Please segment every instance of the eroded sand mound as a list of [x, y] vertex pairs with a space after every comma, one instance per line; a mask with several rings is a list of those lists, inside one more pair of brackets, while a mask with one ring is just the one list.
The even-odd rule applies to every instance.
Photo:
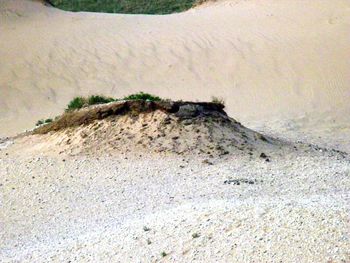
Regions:
[[89, 107], [76, 111], [65, 113], [53, 122], [35, 129], [31, 135], [19, 139], [19, 144], [34, 145], [29, 149], [34, 150], [73, 154], [84, 153], [120, 153], [139, 152], [189, 154], [206, 154], [210, 156], [224, 155], [232, 153], [245, 153], [253, 155], [254, 151], [258, 148], [270, 147], [275, 141], [246, 128], [226, 114], [221, 104], [211, 103], [176, 102], [166, 101], [158, 102], [136, 101], [123, 101]]

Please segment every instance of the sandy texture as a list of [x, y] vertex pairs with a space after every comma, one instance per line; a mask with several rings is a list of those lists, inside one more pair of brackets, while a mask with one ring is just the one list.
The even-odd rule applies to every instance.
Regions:
[[[287, 142], [288, 134], [278, 140], [263, 136], [242, 126], [233, 120], [226, 122], [226, 114], [213, 121], [196, 116], [185, 121], [192, 121], [188, 126], [176, 119], [176, 113], [170, 114], [158, 109], [147, 113], [114, 115], [84, 125], [71, 127], [53, 132], [0, 140], [0, 184], [1, 194], [0, 224], [0, 260], [7, 262], [221, 262], [350, 262], [350, 159], [347, 153], [310, 144]], [[78, 110], [77, 115], [102, 108], [110, 109], [115, 103]], [[215, 147], [220, 145], [222, 152]]]
[[[274, 0], [220, 1], [180, 14], [165, 16], [130, 16], [63, 12], [43, 5], [40, 1], [1, 0], [0, 8], [0, 262], [288, 262], [350, 262], [350, 170], [349, 45], [349, 1], [343, 0]], [[103, 119], [80, 127], [47, 134], [6, 139], [2, 137], [33, 127], [36, 120], [60, 114], [73, 96], [100, 93], [116, 97], [141, 90], [176, 99], [204, 100], [213, 95], [225, 97], [229, 115], [281, 143], [269, 145], [255, 132], [233, 122], [232, 126], [213, 124], [194, 129], [195, 123], [182, 127], [176, 120], [167, 121], [167, 126], [157, 127], [169, 117], [161, 111], [140, 115], [136, 118]], [[192, 145], [191, 152], [213, 146], [220, 139], [229, 150], [229, 154], [190, 154], [182, 156], [175, 152], [178, 148]], [[162, 134], [158, 142], [167, 149], [166, 154], [155, 153], [150, 137]], [[131, 149], [130, 144], [141, 140], [140, 149]], [[237, 148], [246, 138], [248, 151]], [[198, 129], [201, 140], [192, 134]], [[225, 138], [234, 142], [230, 147]]]
[[40, 3], [23, 0], [1, 0], [0, 5], [0, 93], [0, 137], [13, 134], [33, 126], [38, 119], [56, 116], [61, 113], [72, 96], [96, 93], [119, 96], [142, 90], [174, 99], [207, 100], [213, 95], [224, 97], [227, 103], [228, 113], [240, 121], [244, 121], [263, 116], [303, 114], [307, 112], [344, 108], [349, 116], [349, 53], [349, 0], [324, 0], [304, 1], [300, 0], [262, 1], [253, 0], [221, 1], [180, 14], [165, 16], [157, 16], [74, 13], [64, 12], [44, 6]]
[[171, 157], [159, 159], [148, 154], [137, 157], [67, 157], [55, 158], [42, 156], [28, 157], [0, 154], [1, 224], [0, 236], [1, 240], [0, 255], [2, 262], [81, 262], [232, 262], [350, 262], [350, 226], [349, 217], [350, 163], [348, 158], [336, 153], [310, 149], [306, 151], [285, 151], [283, 155], [271, 155], [271, 163], [257, 157], [233, 156], [222, 159], [212, 159], [213, 164], [203, 163], [201, 159]]

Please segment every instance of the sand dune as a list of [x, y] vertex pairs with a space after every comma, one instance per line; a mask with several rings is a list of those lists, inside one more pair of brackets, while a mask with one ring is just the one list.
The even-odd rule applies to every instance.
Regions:
[[339, 108], [349, 114], [350, 87], [349, 0], [281, 1], [221, 1], [207, 4], [184, 13], [165, 16], [156, 16], [76, 13], [64, 12], [44, 5], [38, 1], [4, 0], [0, 2], [0, 136], [10, 135], [32, 127], [38, 119], [58, 115], [73, 96], [97, 93], [118, 96], [141, 90], [176, 99], [207, 100], [213, 95], [225, 97], [229, 114], [241, 121], [252, 120], [279, 115], [291, 117], [320, 112], [333, 112]]
[[[350, 199], [350, 103], [350, 2], [346, 0], [238, 0], [210, 2], [184, 13], [160, 16], [101, 14], [64, 12], [45, 5], [40, 1], [0, 0], [0, 262], [172, 262], [350, 262]], [[165, 102], [119, 101], [67, 113], [49, 124], [15, 138], [1, 138], [33, 127], [38, 119], [59, 115], [73, 96], [99, 93], [119, 97], [141, 90], [177, 100], [209, 100], [212, 95], [226, 99], [227, 116], [220, 105], [178, 102], [176, 110], [163, 106]]]

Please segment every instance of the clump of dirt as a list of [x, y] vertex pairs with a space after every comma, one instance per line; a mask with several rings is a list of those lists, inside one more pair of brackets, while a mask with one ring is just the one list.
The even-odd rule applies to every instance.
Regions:
[[35, 137], [41, 146], [37, 144], [36, 148], [42, 150], [58, 151], [62, 153], [76, 154], [81, 153], [121, 153], [136, 152], [188, 154], [205, 154], [211, 156], [220, 156], [239, 152], [251, 154], [259, 148], [272, 145], [275, 141], [245, 127], [226, 115], [223, 104], [211, 103], [205, 103], [162, 101], [158, 102], [140, 101], [121, 101], [89, 107], [64, 114], [53, 122], [35, 129], [30, 137]]

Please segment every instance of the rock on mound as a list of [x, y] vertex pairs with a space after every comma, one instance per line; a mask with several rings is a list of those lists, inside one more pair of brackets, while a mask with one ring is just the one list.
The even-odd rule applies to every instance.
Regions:
[[235, 152], [252, 152], [258, 147], [263, 147], [271, 144], [272, 140], [267, 138], [260, 134], [246, 128], [233, 119], [228, 117], [221, 104], [213, 103], [175, 102], [168, 101], [153, 102], [141, 101], [119, 101], [85, 108], [64, 114], [52, 123], [37, 128], [33, 133], [42, 143], [41, 150], [45, 148], [73, 154], [80, 153], [126, 153], [133, 151], [158, 152], [184, 154], [188, 153], [193, 154], [224, 155]]

